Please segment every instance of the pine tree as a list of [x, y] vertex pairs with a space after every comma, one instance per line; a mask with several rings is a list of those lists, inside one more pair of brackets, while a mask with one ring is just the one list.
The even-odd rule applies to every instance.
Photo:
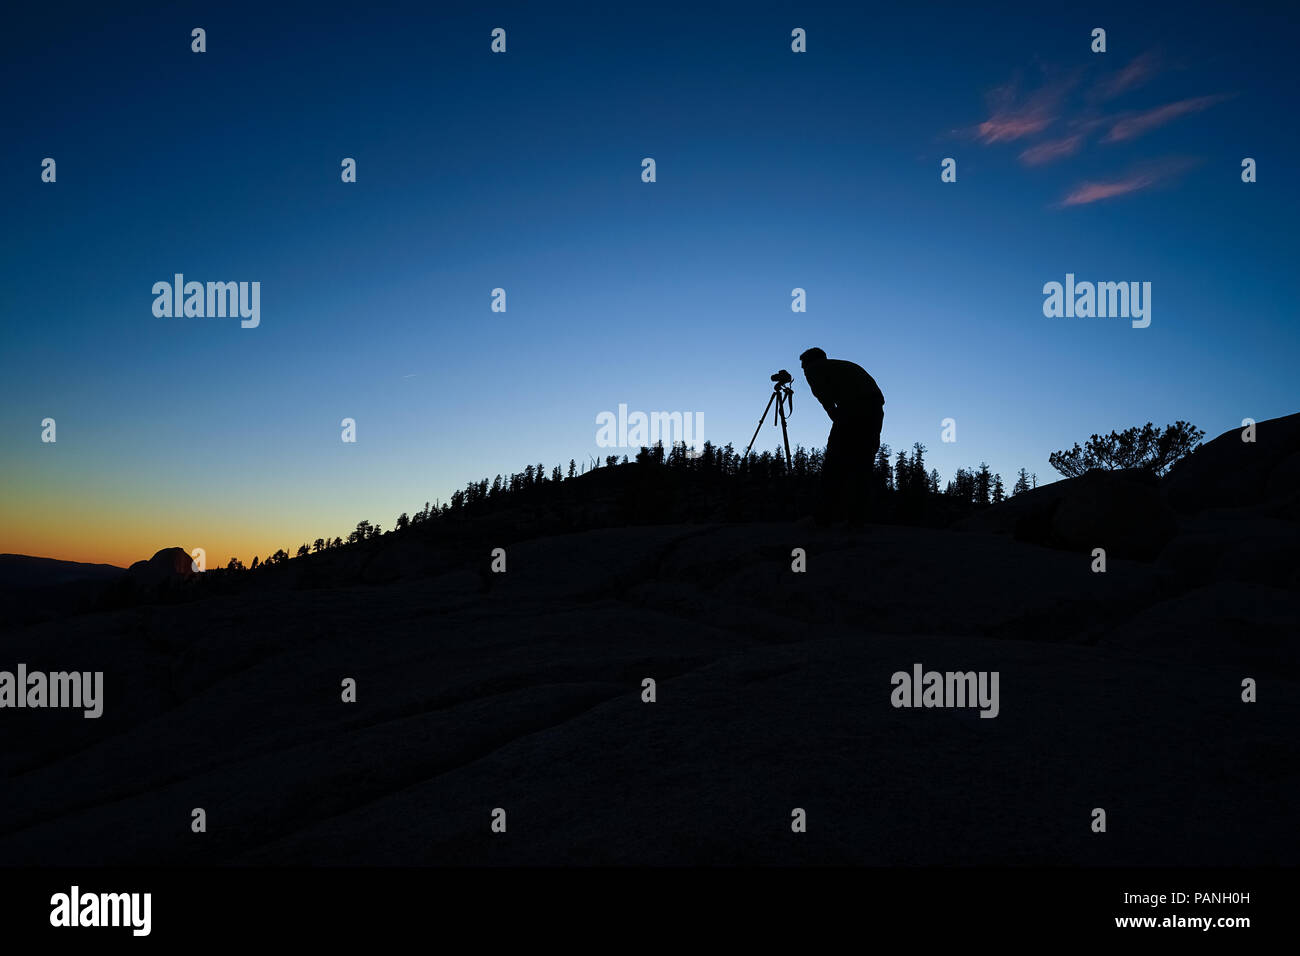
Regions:
[[873, 470], [879, 484], [887, 490], [892, 490], [894, 486], [893, 476], [890, 462], [891, 450], [889, 444], [881, 444], [876, 455]]
[[924, 445], [918, 442], [913, 445], [913, 454], [911, 462], [909, 477], [909, 488], [915, 492], [922, 493], [928, 490], [929, 483], [923, 457], [926, 450]]
[[949, 484], [947, 493], [964, 504], [969, 504], [974, 502], [976, 498], [976, 478], [975, 473], [959, 466], [953, 480]]
[[802, 477], [807, 475], [809, 464], [809, 455], [807, 450], [801, 445], [796, 445], [793, 457], [793, 471], [795, 475]]
[[1030, 491], [1030, 486], [1029, 477], [1025, 468], [1019, 468], [1017, 479], [1012, 490], [1012, 496], [1017, 496]]
[[979, 507], [987, 506], [990, 502], [991, 484], [991, 473], [988, 464], [982, 461], [975, 475], [974, 492], [974, 503]]
[[1006, 497], [1003, 481], [1000, 474], [995, 474], [992, 492], [992, 504], [998, 504], [1004, 501]]

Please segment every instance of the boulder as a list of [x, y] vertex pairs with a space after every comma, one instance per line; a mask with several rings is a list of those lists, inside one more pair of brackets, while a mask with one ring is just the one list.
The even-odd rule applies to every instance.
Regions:
[[1082, 476], [1039, 487], [957, 522], [954, 527], [966, 531], [1011, 534], [1015, 539], [1063, 550], [1086, 552], [1101, 547], [1111, 556], [1150, 560], [1156, 557], [1177, 531], [1176, 514], [1162, 496], [1157, 478], [1138, 470], [1116, 471], [1093, 470]]
[[1242, 441], [1244, 428], [1235, 428], [1204, 444], [1177, 464], [1164, 480], [1164, 493], [1170, 504], [1180, 513], [1194, 513], [1212, 508], [1247, 507], [1269, 502], [1293, 500], [1300, 485], [1300, 412], [1288, 416], [1257, 422], [1254, 442]]
[[1178, 530], [1173, 509], [1162, 499], [1157, 481], [1147, 473], [1132, 471], [1107, 472], [1093, 471], [1071, 481], [1063, 493], [1051, 517], [1047, 544], [1072, 550], [1090, 550], [1097, 547], [1106, 548], [1107, 554], [1142, 559], [1153, 559]]

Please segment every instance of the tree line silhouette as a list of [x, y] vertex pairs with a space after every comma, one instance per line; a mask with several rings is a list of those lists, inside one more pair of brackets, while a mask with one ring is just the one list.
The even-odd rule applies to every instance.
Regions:
[[[825, 449], [796, 446], [788, 463], [779, 449], [745, 456], [729, 444], [720, 447], [706, 441], [698, 450], [688, 450], [685, 444], [642, 446], [633, 459], [611, 455], [579, 465], [575, 459], [547, 470], [543, 463], [525, 466], [524, 471], [468, 483], [443, 503], [427, 501], [419, 511], [397, 515], [390, 532], [364, 519], [345, 537], [321, 537], [296, 549], [298, 559], [392, 535], [454, 527], [468, 519], [510, 512], [517, 528], [537, 527], [552, 533], [620, 523], [653, 524], [698, 521], [790, 520], [809, 514], [817, 495]], [[975, 468], [960, 467], [943, 486], [937, 469], [926, 467], [927, 446], [919, 442], [894, 453], [888, 444], [880, 445], [873, 462], [870, 491], [874, 499], [873, 521], [943, 527], [974, 510], [993, 506], [1038, 488], [1037, 475], [1020, 468], [1011, 487], [983, 461]], [[1093, 470], [1138, 470], [1162, 477], [1177, 462], [1195, 450], [1205, 433], [1185, 421], [1158, 430], [1152, 423], [1103, 436], [1094, 434], [1084, 446], [1051, 453], [1049, 463], [1068, 479]], [[286, 564], [291, 555], [281, 548], [261, 562], [255, 556], [248, 572]], [[239, 573], [247, 569], [233, 557], [224, 570]]]
[[[816, 495], [825, 449], [796, 446], [788, 464], [779, 449], [742, 456], [730, 443], [721, 447], [705, 441], [697, 451], [678, 443], [666, 448], [661, 442], [639, 450], [634, 457], [611, 455], [582, 464], [571, 458], [567, 467], [528, 464], [523, 471], [468, 483], [443, 503], [426, 501], [420, 511], [399, 513], [390, 531], [364, 519], [345, 537], [320, 537], [296, 548], [297, 559], [415, 529], [427, 530], [437, 525], [523, 506], [534, 508], [577, 503], [585, 496], [576, 493], [584, 483], [591, 499], [606, 497], [617, 473], [640, 471], [612, 491], [624, 500], [608, 517], [633, 523], [662, 523], [681, 520], [779, 520], [801, 517]], [[926, 446], [918, 442], [895, 455], [886, 443], [875, 455], [872, 477], [875, 491], [886, 505], [875, 517], [901, 523], [945, 524], [957, 513], [989, 506], [1037, 487], [1037, 478], [1021, 468], [1012, 489], [982, 461], [977, 468], [959, 468], [942, 489], [939, 472], [925, 465]], [[225, 569], [230, 572], [255, 571], [282, 565], [291, 558], [284, 548], [261, 560], [255, 557], [247, 569], [238, 558], [231, 558]], [[925, 508], [928, 499], [945, 504], [944, 508]]]

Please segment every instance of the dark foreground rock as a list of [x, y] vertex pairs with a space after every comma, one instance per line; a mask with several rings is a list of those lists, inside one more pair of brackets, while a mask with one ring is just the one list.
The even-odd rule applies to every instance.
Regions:
[[[0, 636], [0, 668], [104, 670], [104, 717], [92, 721], [70, 711], [5, 710], [0, 864], [201, 863], [314, 864], [868, 863], [1293, 864], [1300, 856], [1294, 809], [1300, 782], [1293, 741], [1300, 722], [1295, 590], [1229, 580], [1190, 585], [1177, 569], [1113, 558], [1105, 575], [1091, 573], [1087, 557], [991, 535], [890, 527], [841, 534], [785, 523], [612, 529], [522, 542], [509, 548], [507, 574], [486, 573], [487, 555], [458, 567], [415, 553], [376, 570], [374, 586], [262, 590], [180, 604], [146, 605], [31, 627]], [[928, 669], [999, 672], [999, 716], [987, 720], [974, 709], [894, 709], [890, 676], [917, 663]], [[1108, 833], [1090, 832], [1094, 807], [1107, 809]], [[808, 833], [790, 832], [793, 808], [807, 810]], [[207, 811], [208, 833], [190, 832], [193, 808]], [[507, 810], [507, 833], [490, 832], [492, 809]], [[1258, 703], [1242, 703], [1242, 679], [1258, 681]], [[792, 549], [806, 550], [807, 573], [791, 572]], [[356, 680], [357, 703], [340, 701], [344, 678]], [[644, 678], [657, 681], [657, 702], [642, 702]], [[426, 560], [428, 574], [411, 576], [409, 562]]]

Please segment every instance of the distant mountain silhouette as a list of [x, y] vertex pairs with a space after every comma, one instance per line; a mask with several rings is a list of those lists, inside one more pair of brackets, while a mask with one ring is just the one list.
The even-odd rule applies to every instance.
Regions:
[[6, 553], [0, 555], [0, 630], [19, 627], [36, 622], [92, 610], [98, 606], [105, 589], [124, 574], [124, 569], [110, 565], [73, 562], [48, 558]]
[[0, 555], [0, 590], [18, 590], [27, 588], [57, 585], [86, 580], [99, 581], [111, 580], [120, 576], [125, 569], [107, 564], [82, 563], [49, 558], [6, 553]]

